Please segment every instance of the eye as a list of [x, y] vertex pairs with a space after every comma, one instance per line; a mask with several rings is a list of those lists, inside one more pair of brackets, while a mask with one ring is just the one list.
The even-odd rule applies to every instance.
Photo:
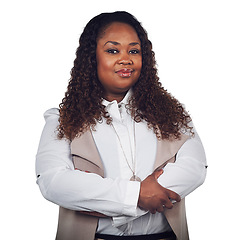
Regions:
[[116, 54], [120, 52], [116, 49], [107, 49], [106, 52], [112, 54]]
[[138, 49], [133, 49], [128, 52], [131, 54], [139, 54], [140, 52], [140, 50]]

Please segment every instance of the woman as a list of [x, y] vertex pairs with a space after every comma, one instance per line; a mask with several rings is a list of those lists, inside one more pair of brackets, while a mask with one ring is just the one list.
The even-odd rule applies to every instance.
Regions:
[[181, 104], [162, 87], [158, 77], [151, 43], [148, 39], [146, 32], [138, 21], [130, 14], [126, 12], [102, 13], [93, 18], [86, 26], [80, 38], [68, 88], [59, 109], [50, 109], [45, 114], [46, 123], [41, 138], [37, 155], [36, 166], [37, 182], [44, 197], [60, 206], [59, 221], [57, 239], [124, 239], [188, 239], [183, 198], [203, 183], [206, 172], [206, 163], [204, 151], [200, 139], [192, 126], [191, 119]]

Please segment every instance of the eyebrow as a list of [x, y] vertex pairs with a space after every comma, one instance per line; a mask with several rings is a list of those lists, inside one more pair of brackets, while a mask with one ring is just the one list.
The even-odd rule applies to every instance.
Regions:
[[[115, 41], [107, 41], [104, 45], [104, 46], [109, 43], [110, 43], [114, 45], [120, 45], [120, 43]], [[131, 46], [140, 45], [140, 43], [138, 42], [133, 42], [128, 44]]]

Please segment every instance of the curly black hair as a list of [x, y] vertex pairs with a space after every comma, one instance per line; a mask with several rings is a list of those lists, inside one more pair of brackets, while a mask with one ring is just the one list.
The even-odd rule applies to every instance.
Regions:
[[155, 55], [152, 49], [152, 43], [148, 38], [146, 30], [142, 26], [140, 22], [132, 15], [126, 12], [120, 11], [111, 13], [103, 13], [90, 20], [86, 26], [80, 38], [73, 67], [71, 71], [71, 76], [65, 96], [60, 104], [60, 114], [58, 132], [58, 136], [60, 139], [64, 137], [71, 140], [90, 128], [94, 129], [94, 126], [105, 118], [109, 124], [112, 120], [102, 103], [104, 94], [104, 90], [98, 78], [97, 71], [96, 50], [98, 40], [106, 28], [114, 22], [119, 22], [128, 24], [134, 28], [141, 42], [142, 58], [142, 68], [140, 76], [137, 82], [132, 88], [133, 94], [129, 101], [127, 108], [136, 122], [146, 121], [148, 125], [154, 132], [159, 139], [163, 139], [180, 138], [182, 131], [193, 130], [188, 124], [191, 120], [190, 116], [185, 110], [181, 103], [163, 88], [158, 76], [156, 66]]

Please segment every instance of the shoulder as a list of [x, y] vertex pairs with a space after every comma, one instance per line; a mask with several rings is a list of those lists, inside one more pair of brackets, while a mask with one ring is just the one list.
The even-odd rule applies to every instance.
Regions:
[[48, 110], [44, 112], [44, 118], [46, 122], [53, 119], [58, 119], [59, 117], [59, 109], [57, 108], [52, 108], [48, 109]]
[[59, 124], [59, 109], [55, 108], [52, 108], [45, 111], [43, 115], [45, 120], [45, 124], [42, 135], [44, 136], [43, 139], [57, 139], [58, 128]]

